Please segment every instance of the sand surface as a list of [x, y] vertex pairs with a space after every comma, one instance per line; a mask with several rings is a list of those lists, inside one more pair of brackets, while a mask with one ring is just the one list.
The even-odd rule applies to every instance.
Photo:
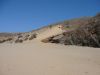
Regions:
[[21, 44], [11, 44], [3, 43], [5, 44], [0, 44], [0, 75], [100, 75], [100, 49], [98, 48], [79, 47], [73, 46], [68, 46], [52, 44], [47, 44], [39, 42], [34, 40], [34, 41], [29, 42], [25, 42]]
[[61, 33], [65, 31], [61, 29], [61, 25], [58, 25], [53, 27], [49, 28], [51, 27], [47, 28], [44, 28], [37, 32], [36, 33], [38, 34], [36, 39], [39, 40], [45, 39], [46, 38], [51, 37], [55, 35], [61, 34]]

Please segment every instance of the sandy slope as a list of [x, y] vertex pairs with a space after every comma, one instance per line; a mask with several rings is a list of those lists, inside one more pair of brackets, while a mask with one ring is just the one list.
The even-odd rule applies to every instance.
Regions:
[[52, 44], [45, 44], [34, 40], [34, 41], [29, 42], [25, 42], [22, 44], [9, 44], [3, 43], [5, 44], [0, 44], [0, 75], [100, 75], [100, 49], [90, 48], [81, 47], [69, 46], [60, 45]]
[[42, 39], [55, 35], [59, 34], [63, 32], [59, 26], [56, 26], [52, 28], [44, 28], [40, 30], [36, 31], [38, 35], [37, 34], [37, 38], [31, 41], [27, 41], [23, 43], [14, 44], [10, 44], [6, 43], [0, 44], [0, 75], [100, 75], [100, 49], [84, 47], [68, 46], [54, 44], [46, 43], [46, 44], [39, 41]]
[[60, 33], [65, 32], [61, 29], [61, 25], [56, 25], [56, 26], [45, 28], [43, 28], [36, 32], [38, 34], [36, 39], [39, 40], [41, 40], [55, 35], [62, 34]]

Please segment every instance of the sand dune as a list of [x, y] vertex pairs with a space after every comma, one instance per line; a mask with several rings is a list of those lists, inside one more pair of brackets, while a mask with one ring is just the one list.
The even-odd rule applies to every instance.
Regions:
[[79, 47], [73, 46], [69, 46], [59, 45], [47, 43], [46, 44], [38, 41], [39, 40], [34, 40], [32, 41], [28, 41], [21, 44], [22, 43], [16, 44], [8, 44], [6, 43], [0, 44], [0, 75], [100, 75], [100, 49], [98, 48]]
[[[61, 25], [55, 25], [53, 26], [49, 26], [30, 32], [26, 33], [16, 34], [16, 36], [14, 36], [14, 40], [9, 40], [7, 36], [2, 35], [3, 37], [1, 40], [2, 43], [2, 40], [6, 41], [1, 44], [0, 45], [0, 75], [100, 75], [100, 48], [94, 48], [74, 46], [70, 46], [68, 45], [66, 46], [62, 44], [45, 43], [41, 42], [41, 40], [63, 33], [63, 30], [61, 29]], [[17, 43], [15, 41], [15, 40], [20, 41], [20, 40], [23, 42]], [[12, 41], [10, 44], [9, 41]], [[6, 38], [6, 39], [3, 38], [7, 37]], [[70, 36], [65, 36], [68, 37]], [[37, 35], [34, 35], [35, 34]], [[26, 39], [28, 40], [25, 40]]]
[[65, 32], [61, 29], [61, 25], [57, 25], [55, 26], [50, 27], [46, 28], [43, 28], [38, 31], [36, 31], [37, 35], [37, 38], [35, 39], [40, 40], [53, 36], [60, 34], [63, 32]]

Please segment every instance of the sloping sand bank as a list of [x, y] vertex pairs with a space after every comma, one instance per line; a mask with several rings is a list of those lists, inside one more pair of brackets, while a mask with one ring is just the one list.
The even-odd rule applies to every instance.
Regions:
[[41, 43], [37, 41], [32, 41], [30, 42], [25, 42], [21, 44], [7, 44], [5, 43], [0, 45], [0, 75], [100, 75], [100, 49], [98, 48], [79, 47], [73, 46], [68, 46], [52, 44], [47, 44]]

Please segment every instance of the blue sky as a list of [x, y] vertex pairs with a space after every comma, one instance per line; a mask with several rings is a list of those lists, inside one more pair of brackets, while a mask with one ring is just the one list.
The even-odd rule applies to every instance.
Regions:
[[46, 25], [54, 23], [65, 20], [79, 17], [86, 16], [93, 16], [97, 13], [100, 12], [100, 0], [0, 0], [0, 32], [24, 32], [39, 28]]

